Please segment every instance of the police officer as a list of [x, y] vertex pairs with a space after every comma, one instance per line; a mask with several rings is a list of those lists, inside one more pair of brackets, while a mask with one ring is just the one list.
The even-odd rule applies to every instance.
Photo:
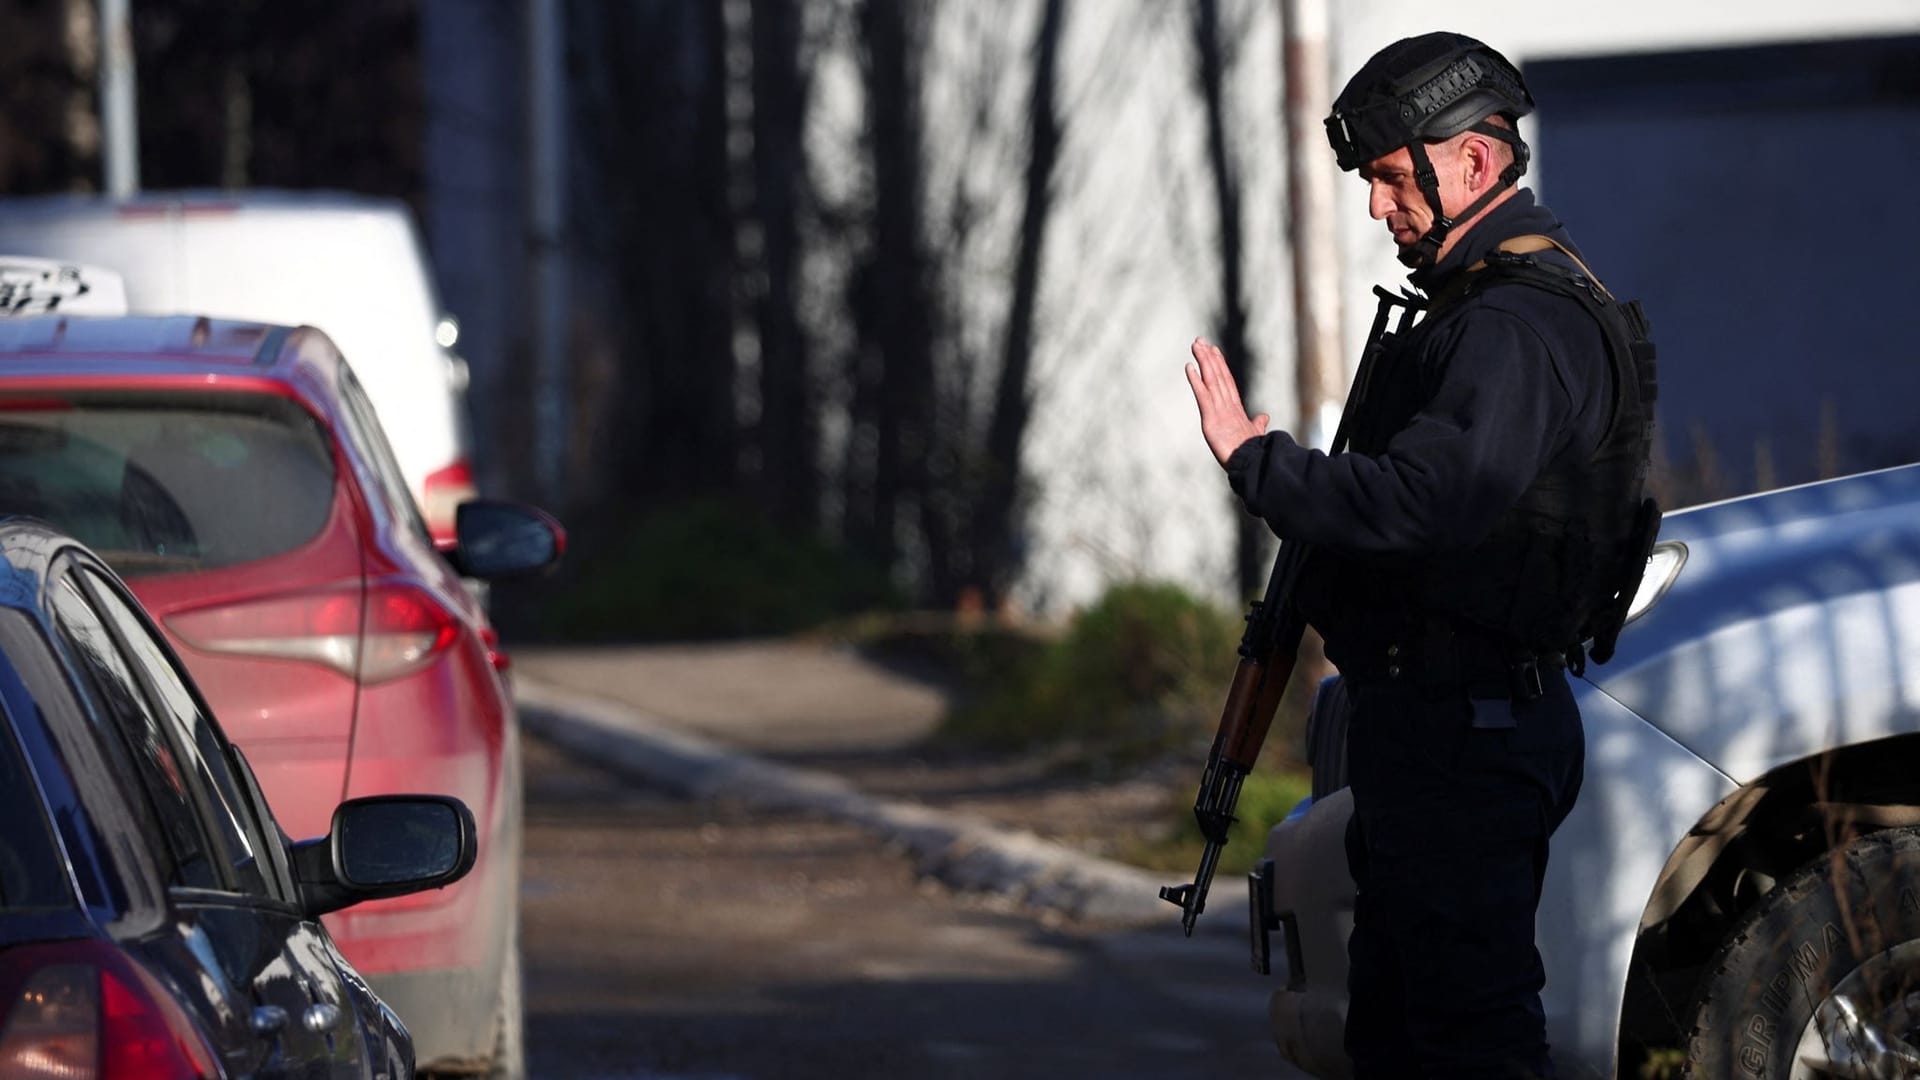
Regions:
[[1586, 662], [1580, 644], [1617, 631], [1618, 570], [1631, 564], [1645, 472], [1651, 430], [1652, 352], [1637, 305], [1617, 303], [1585, 266], [1565, 227], [1518, 182], [1529, 159], [1515, 124], [1534, 107], [1518, 71], [1494, 49], [1460, 34], [1433, 33], [1396, 42], [1373, 57], [1339, 94], [1326, 125], [1340, 166], [1369, 184], [1371, 217], [1385, 224], [1419, 294], [1386, 294], [1349, 406], [1344, 449], [1312, 450], [1246, 413], [1220, 351], [1197, 340], [1187, 372], [1207, 440], [1237, 495], [1283, 539], [1310, 545], [1295, 603], [1321, 634], [1350, 691], [1348, 864], [1358, 889], [1350, 962], [1346, 1047], [1361, 1077], [1552, 1077], [1539, 994], [1546, 977], [1532, 936], [1550, 835], [1571, 809], [1581, 783], [1585, 740], [1565, 669]]

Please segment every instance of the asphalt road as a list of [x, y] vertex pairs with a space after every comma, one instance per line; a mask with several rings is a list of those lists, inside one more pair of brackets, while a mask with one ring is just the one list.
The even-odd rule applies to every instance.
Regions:
[[948, 1077], [1140, 1078], [1294, 1077], [1266, 1035], [1264, 1008], [1272, 983], [1247, 971], [1238, 907], [1226, 902], [1192, 942], [1176, 932], [1123, 932], [1051, 922], [917, 880], [908, 862], [856, 828], [820, 820], [779, 820], [656, 794], [529, 738], [523, 929], [531, 1074], [557, 1080], [759, 1080], [763, 1078]]

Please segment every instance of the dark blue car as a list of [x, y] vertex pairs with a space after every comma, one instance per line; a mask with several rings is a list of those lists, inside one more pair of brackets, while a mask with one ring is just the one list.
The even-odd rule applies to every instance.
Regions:
[[342, 803], [329, 836], [291, 844], [276, 824], [242, 755], [229, 743], [177, 659], [117, 576], [76, 541], [30, 519], [0, 519], [0, 1076], [137, 1080], [211, 1077], [402, 1078], [413, 1074], [413, 1050], [406, 1029], [341, 957], [318, 917], [356, 902], [445, 886], [472, 868], [476, 843], [473, 817], [457, 799], [433, 796], [385, 796]]

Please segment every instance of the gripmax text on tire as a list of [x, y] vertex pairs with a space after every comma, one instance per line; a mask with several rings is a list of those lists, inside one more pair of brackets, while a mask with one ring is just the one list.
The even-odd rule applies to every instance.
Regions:
[[1898, 1038], [1911, 1038], [1911, 1020], [1904, 1003], [1920, 986], [1920, 860], [1920, 831], [1905, 827], [1864, 835], [1805, 865], [1753, 907], [1709, 966], [1696, 1000], [1687, 1074], [1699, 1080], [1784, 1080], [1792, 1075], [1815, 1012], [1838, 988], [1854, 1000], [1862, 1017]]

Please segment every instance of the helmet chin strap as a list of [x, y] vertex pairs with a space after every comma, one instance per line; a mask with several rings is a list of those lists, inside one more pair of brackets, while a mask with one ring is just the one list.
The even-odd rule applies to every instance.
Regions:
[[1440, 251], [1449, 235], [1459, 222], [1471, 220], [1504, 191], [1513, 186], [1526, 171], [1529, 158], [1529, 149], [1516, 132], [1482, 121], [1472, 125], [1469, 130], [1500, 139], [1512, 147], [1514, 160], [1501, 173], [1495, 185], [1456, 216], [1450, 217], [1443, 211], [1437, 175], [1422, 141], [1416, 140], [1408, 145], [1417, 185], [1433, 213], [1434, 219], [1430, 228], [1420, 239], [1399, 253], [1399, 261], [1411, 268], [1432, 265], [1438, 261]]

